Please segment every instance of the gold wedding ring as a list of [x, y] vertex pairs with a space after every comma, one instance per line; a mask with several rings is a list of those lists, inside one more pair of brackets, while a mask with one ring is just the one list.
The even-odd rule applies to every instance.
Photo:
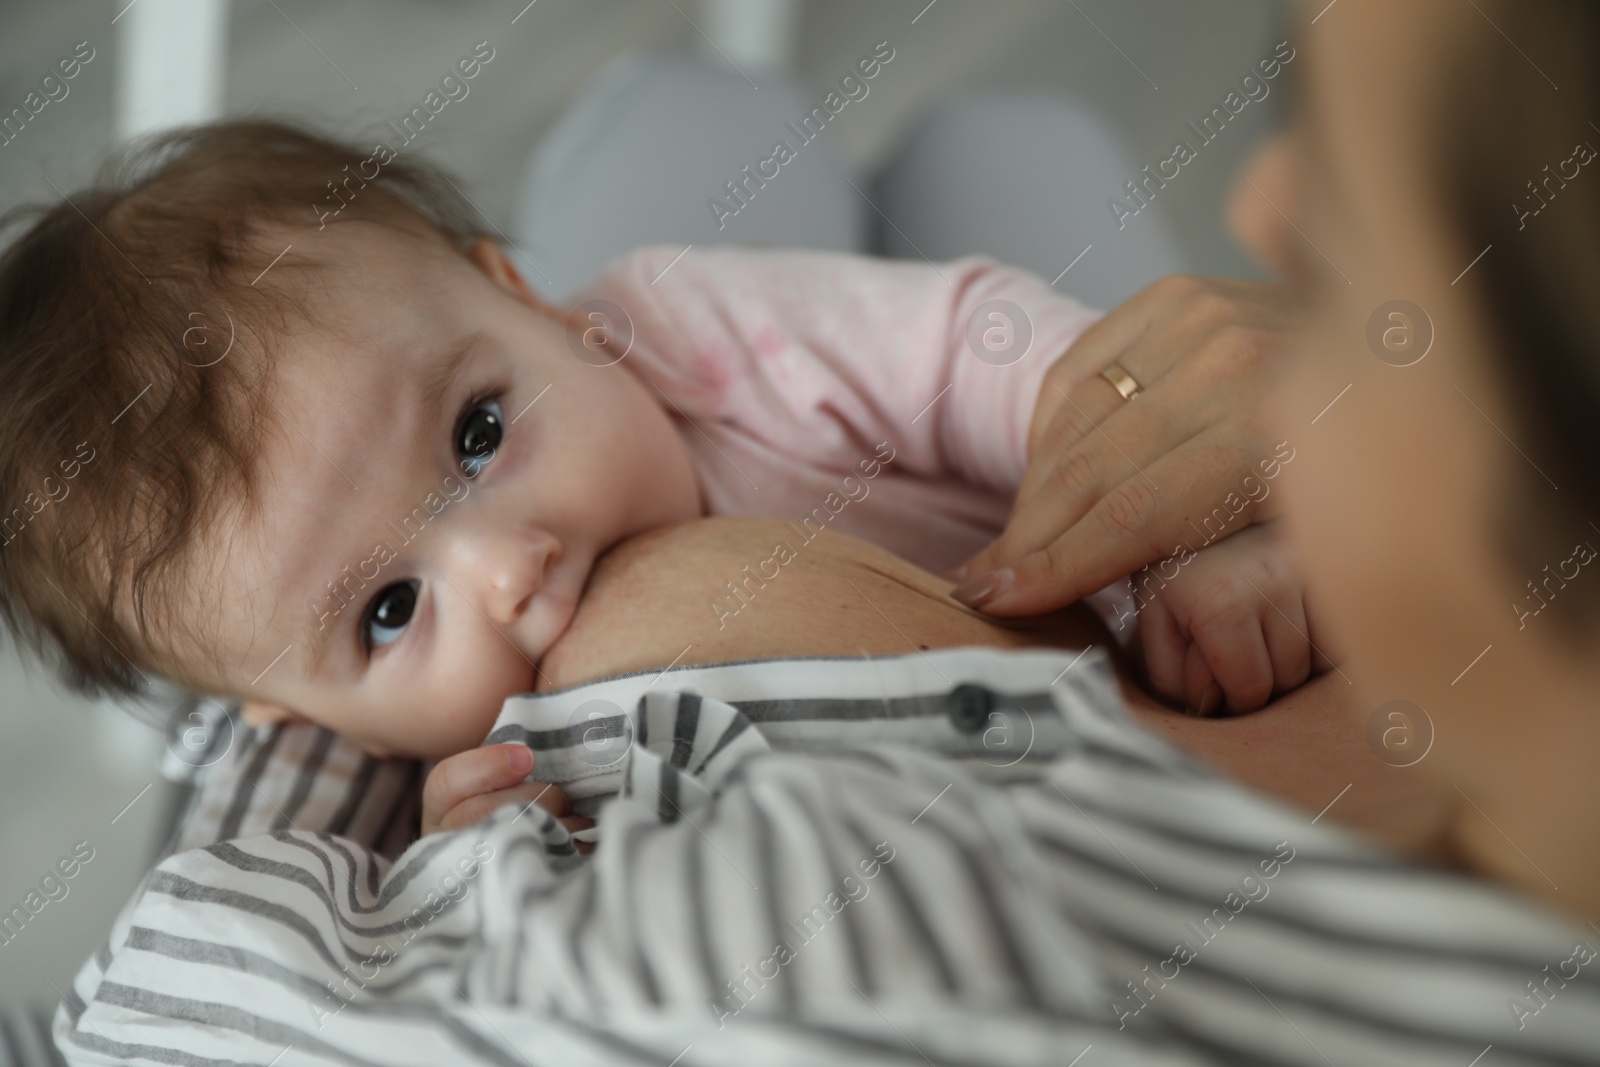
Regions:
[[1142, 392], [1142, 388], [1136, 379], [1119, 363], [1113, 362], [1100, 373], [1102, 378], [1108, 382], [1125, 400], [1131, 400]]

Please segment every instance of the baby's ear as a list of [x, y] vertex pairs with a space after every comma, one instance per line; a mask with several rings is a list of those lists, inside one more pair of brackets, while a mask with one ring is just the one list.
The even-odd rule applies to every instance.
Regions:
[[253, 727], [263, 727], [280, 723], [307, 722], [303, 716], [274, 704], [258, 701], [247, 700], [240, 703], [240, 713], [245, 723]]
[[560, 317], [560, 312], [534, 292], [511, 261], [506, 256], [498, 244], [490, 238], [481, 237], [475, 240], [467, 252], [468, 258], [495, 283], [529, 305], [542, 312]]

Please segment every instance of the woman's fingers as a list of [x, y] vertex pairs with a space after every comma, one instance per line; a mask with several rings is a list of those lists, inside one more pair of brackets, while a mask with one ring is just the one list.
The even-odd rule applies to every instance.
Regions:
[[[1227, 427], [1213, 427], [1155, 460], [1150, 466], [1114, 484], [1077, 522], [1068, 524], [1041, 548], [1001, 563], [998, 571], [987, 574], [979, 567], [969, 565], [967, 578], [951, 595], [998, 617], [1032, 615], [1058, 609], [1150, 563], [1234, 533], [1256, 521], [1265, 493], [1247, 496], [1247, 487], [1196, 473], [1220, 470], [1234, 477], [1233, 458], [1240, 450]], [[1059, 515], [1047, 498], [1037, 497], [1022, 506], [1012, 520], [1017, 539], [1039, 537]], [[994, 557], [1003, 561], [1012, 550], [1009, 544], [999, 543]]]
[[[1255, 416], [1232, 410], [1242, 379], [1259, 379], [1270, 347], [1261, 336], [1229, 327], [1214, 327], [1218, 332], [1133, 400], [1125, 400], [1107, 383], [1086, 382], [1077, 397], [1065, 396], [1034, 454], [1016, 497], [1013, 513], [999, 539], [967, 561], [960, 573], [968, 578], [984, 574], [1041, 551], [1108, 499], [1111, 513], [1142, 503], [1143, 490], [1128, 482], [1138, 473], [1151, 491], [1164, 485], [1146, 470], [1162, 458], [1179, 452], [1198, 436], [1211, 448], [1205, 465], [1177, 470], [1173, 476], [1187, 488], [1220, 504], [1229, 492], [1247, 492], [1243, 477], [1273, 456], [1269, 437]], [[1184, 521], [1197, 518], [1197, 514], [1177, 515], [1169, 497], [1148, 502], [1170, 535]], [[1153, 355], [1139, 359], [1140, 366], [1157, 362]], [[1158, 337], [1141, 339], [1141, 346], [1162, 341]], [[1121, 499], [1109, 499], [1120, 485]], [[1046, 392], [1057, 387], [1047, 378]], [[1138, 566], [1155, 557], [1136, 560]]]
[[[1161, 414], [1146, 407], [1136, 412], [1118, 397], [1118, 405], [1109, 414], [1091, 415], [1076, 401], [1062, 408], [1059, 419], [1094, 419], [1100, 431], [1069, 449], [1057, 449], [1048, 441], [1028, 470], [1016, 496], [1007, 526], [998, 538], [966, 562], [962, 574], [973, 577], [1003, 567], [1044, 548], [1088, 514], [1114, 488], [1145, 465], [1180, 446], [1181, 440], [1173, 440], [1174, 426], [1146, 416]], [[1116, 395], [1108, 384], [1103, 391]]]
[[[1056, 362], [1046, 374], [1044, 387], [1035, 409], [1028, 440], [1030, 457], [1035, 453], [1039, 441], [1064, 397], [1077, 395], [1081, 388], [1115, 361], [1121, 361], [1135, 341], [1169, 310], [1171, 290], [1194, 281], [1178, 275], [1152, 284], [1100, 318], [1083, 333]], [[1160, 366], [1142, 366], [1139, 371], [1141, 383], [1156, 378], [1167, 368], [1165, 363]]]
[[[1193, 432], [1193, 423], [1183, 410], [1168, 412], [1159, 397], [1151, 404], [1142, 393], [1135, 402], [1126, 400], [1107, 382], [1096, 378], [1063, 398], [1050, 427], [1036, 448], [1016, 495], [1017, 503], [1031, 501], [1045, 494], [1083, 513], [1094, 503], [1096, 490], [1102, 488], [1110, 472], [1125, 473], [1131, 463], [1144, 463], [1168, 450]], [[1047, 381], [1045, 389], [1055, 388]]]
[[[1103, 388], [1084, 388], [1084, 401], [1069, 400], [1058, 413], [1057, 423], [1066, 424], [1082, 421], [1089, 433], [1066, 448], [1048, 439], [1033, 461], [1018, 491], [1012, 515], [1000, 538], [966, 562], [965, 575], [980, 575], [1039, 551], [1085, 517], [1118, 486], [1160, 458], [1179, 449], [1188, 438], [1206, 427], [1192, 403], [1177, 399], [1169, 403], [1158, 391], [1126, 402], [1106, 383]], [[1116, 400], [1109, 410], [1094, 414], [1084, 405], [1109, 402], [1103, 393]], [[1221, 480], [1225, 472], [1211, 473], [1212, 480]]]
[[[1234, 347], [1238, 339], [1218, 336], [1221, 327], [1208, 314], [1188, 313], [1174, 321], [1170, 315], [1145, 322], [1123, 349], [1095, 353], [1092, 374], [1081, 380], [1051, 373], [1045, 377], [1037, 407], [1052, 406], [1054, 414], [1030, 437], [1030, 467], [1018, 490], [1018, 499], [1028, 499], [1044, 488], [1053, 468], [1070, 464], [1075, 456], [1085, 456], [1102, 469], [1120, 459], [1121, 465], [1146, 463], [1227, 414], [1218, 406], [1227, 403], [1238, 369], [1204, 351], [1209, 346]], [[1114, 360], [1138, 382], [1141, 392], [1131, 400], [1100, 375]], [[1078, 354], [1076, 344], [1062, 362]], [[1187, 320], [1203, 319], [1199, 326]]]
[[[1069, 448], [1090, 435], [1098, 423], [1129, 402], [1102, 374], [1115, 362], [1141, 387], [1140, 400], [1160, 395], [1174, 374], [1189, 380], [1177, 398], [1185, 411], [1208, 401], [1232, 401], [1238, 386], [1259, 389], [1259, 383], [1238, 381], [1235, 367], [1222, 365], [1227, 361], [1210, 357], [1209, 348], [1230, 352], [1242, 344], [1247, 331], [1240, 319], [1254, 322], [1264, 316], [1246, 314], [1247, 307], [1218, 294], [1218, 282], [1175, 275], [1151, 286], [1095, 324], [1073, 345], [1045, 378], [1030, 434], [1030, 462], [1037, 462], [1044, 447]], [[1123, 322], [1121, 315], [1131, 310], [1137, 318]], [[1079, 417], [1071, 410], [1074, 405], [1082, 409]]]
[[[1274, 352], [1282, 346], [1277, 336], [1289, 326], [1288, 303], [1281, 288], [1263, 283], [1174, 275], [1160, 279], [1103, 316], [1078, 339], [1048, 372], [1030, 427], [1029, 454], [1033, 458], [1067, 395], [1078, 400], [1078, 392], [1114, 362], [1121, 364], [1147, 392], [1173, 369], [1193, 365], [1195, 355], [1208, 346], [1229, 349], [1250, 333], [1267, 342], [1266, 348]], [[1260, 390], [1260, 382], [1236, 377], [1190, 399]]]
[[[1274, 458], [1258, 412], [1267, 369], [1282, 348], [1291, 312], [1281, 288], [1255, 283], [1175, 277], [1153, 284], [1095, 324], [1047, 371], [1029, 430], [1030, 461], [1006, 528], [998, 539], [957, 569], [957, 598], [998, 615], [1029, 614], [1057, 609], [1199, 537], [1206, 517], [1218, 515], [1230, 534], [1256, 520], [1266, 495], [1256, 468]], [[1144, 387], [1132, 401], [1096, 377], [1115, 360]]]

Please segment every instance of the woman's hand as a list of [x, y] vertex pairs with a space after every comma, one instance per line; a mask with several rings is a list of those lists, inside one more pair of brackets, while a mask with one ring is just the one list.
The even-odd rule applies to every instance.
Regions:
[[579, 816], [568, 816], [568, 802], [564, 792], [553, 784], [526, 780], [535, 765], [532, 751], [522, 744], [506, 743], [473, 749], [442, 760], [427, 777], [423, 792], [422, 834], [454, 830], [482, 821], [503, 805], [540, 806], [558, 818], [570, 831], [592, 827], [592, 820]]
[[[956, 572], [963, 580], [952, 596], [1001, 617], [1052, 612], [1172, 553], [1177, 544], [1194, 541], [1198, 527], [1232, 493], [1245, 497], [1244, 478], [1261, 474], [1275, 453], [1260, 412], [1272, 368], [1289, 342], [1290, 312], [1287, 292], [1280, 285], [1173, 275], [1153, 284], [1097, 321], [1047, 372], [1030, 426], [1030, 463], [1003, 534]], [[1264, 494], [1234, 516], [1229, 534], [1278, 513]], [[1143, 388], [1127, 401], [1100, 373], [1115, 361]]]

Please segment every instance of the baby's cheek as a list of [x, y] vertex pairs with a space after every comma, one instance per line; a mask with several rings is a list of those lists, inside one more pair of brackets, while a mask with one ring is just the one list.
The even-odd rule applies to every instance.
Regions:
[[411, 721], [412, 736], [424, 742], [425, 750], [415, 753], [426, 758], [442, 758], [479, 746], [489, 734], [507, 697], [534, 690], [534, 668], [506, 642], [501, 649], [482, 649], [472, 660], [443, 664], [427, 694], [408, 697], [405, 717]]

